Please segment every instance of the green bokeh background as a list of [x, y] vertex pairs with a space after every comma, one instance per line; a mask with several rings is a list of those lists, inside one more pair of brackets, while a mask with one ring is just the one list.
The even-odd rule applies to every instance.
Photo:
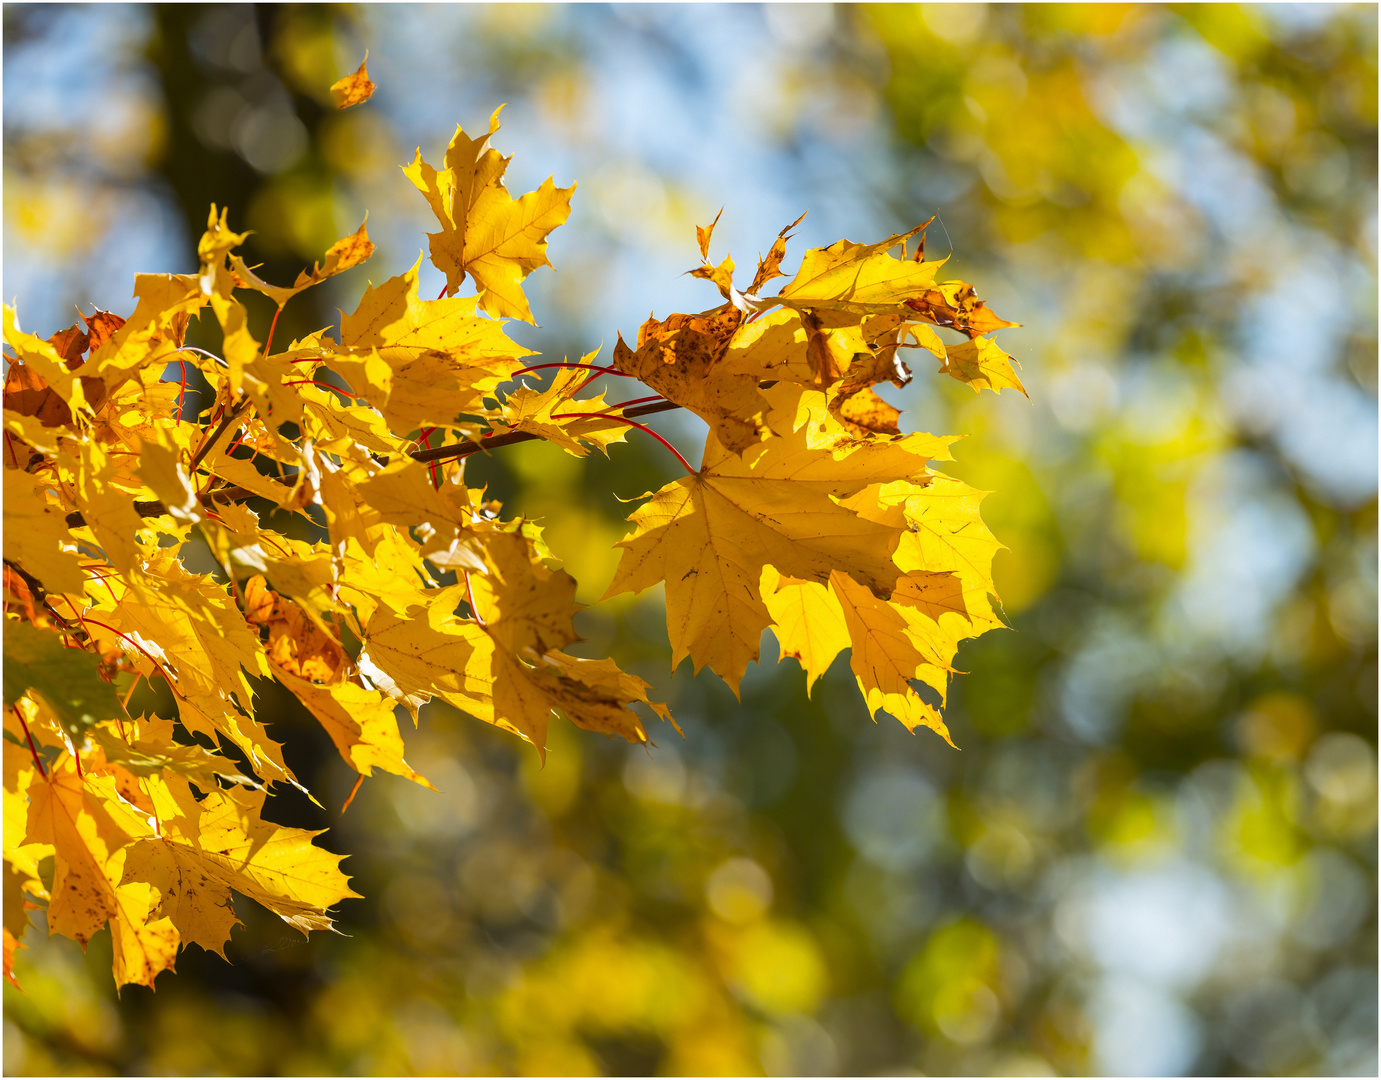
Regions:
[[[586, 655], [613, 655], [672, 706], [686, 739], [659, 728], [650, 754], [554, 724], [546, 768], [517, 740], [438, 707], [406, 734], [409, 760], [441, 793], [382, 776], [339, 813], [353, 780], [322, 734], [265, 687], [292, 765], [327, 809], [281, 795], [266, 816], [321, 828], [365, 899], [341, 905], [338, 936], [301, 937], [248, 903], [224, 961], [191, 948], [157, 987], [113, 990], [107, 937], [88, 950], [32, 927], [5, 996], [6, 1074], [898, 1074], [1375, 1074], [1377, 1068], [1376, 7], [1369, 5], [456, 6], [10, 6], [4, 7], [4, 287], [27, 331], [51, 334], [93, 304], [127, 314], [130, 273], [189, 270], [209, 202], [228, 206], [268, 281], [286, 281], [368, 214], [375, 259], [290, 305], [278, 334], [324, 327], [425, 245], [426, 207], [397, 169], [418, 147], [435, 162], [458, 121], [477, 131], [501, 102], [514, 191], [579, 180], [574, 212], [528, 291], [541, 328], [514, 328], [513, 337], [559, 360], [632, 335], [645, 316], [714, 306], [713, 290], [680, 274], [696, 262], [693, 228], [726, 207], [714, 249], [746, 266], [801, 209], [812, 210], [787, 258], [841, 237], [870, 241], [939, 214], [926, 245], [1021, 329], [1001, 332], [1032, 397], [980, 395], [924, 370], [892, 398], [910, 428], [963, 435], [951, 472], [987, 491], [984, 516], [1004, 544], [994, 575], [1013, 626], [963, 647], [947, 720], [960, 750], [867, 713], [842, 657], [808, 699], [795, 662], [777, 663], [770, 637], [738, 700], [713, 676], [670, 671], [660, 596], [620, 597], [580, 616]], [[606, 462], [527, 443], [466, 466], [512, 512], [537, 517], [591, 604], [610, 580], [629, 499], [676, 474], [666, 452], [636, 434]], [[378, 94], [365, 106], [337, 115], [325, 90], [368, 50]], [[657, 428], [691, 455], [704, 428], [670, 415]]]

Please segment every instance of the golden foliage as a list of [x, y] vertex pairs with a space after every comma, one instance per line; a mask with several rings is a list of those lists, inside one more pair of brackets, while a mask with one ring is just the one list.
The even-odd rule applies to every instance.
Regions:
[[[332, 927], [331, 907], [355, 893], [314, 834], [265, 822], [261, 811], [273, 784], [298, 783], [256, 711], [252, 678], [275, 680], [302, 704], [361, 778], [381, 769], [430, 787], [404, 760], [397, 713], [440, 698], [545, 750], [551, 716], [636, 744], [649, 741], [643, 717], [672, 715], [612, 660], [572, 657], [576, 586], [525, 520], [502, 520], [499, 507], [465, 484], [463, 458], [488, 446], [541, 438], [576, 456], [624, 440], [636, 414], [601, 397], [578, 397], [593, 371], [636, 377], [663, 397], [643, 412], [685, 406], [711, 425], [700, 466], [663, 487], [635, 512], [609, 595], [665, 583], [673, 662], [712, 667], [736, 690], [768, 627], [814, 682], [845, 647], [869, 708], [947, 735], [939, 708], [911, 685], [919, 679], [943, 702], [958, 642], [997, 626], [989, 564], [998, 546], [977, 516], [979, 494], [931, 469], [952, 439], [900, 432], [897, 413], [872, 387], [911, 378], [897, 351], [912, 340], [972, 387], [1021, 389], [1006, 354], [983, 335], [1002, 326], [962, 282], [935, 282], [940, 264], [905, 255], [917, 229], [869, 246], [842, 242], [806, 253], [799, 271], [775, 298], [756, 294], [781, 272], [789, 226], [760, 261], [747, 294], [733, 287], [733, 259], [708, 263], [712, 227], [700, 230], [701, 270], [728, 302], [708, 312], [648, 320], [633, 351], [619, 339], [611, 367], [569, 362], [546, 386], [506, 385], [528, 370], [502, 319], [532, 319], [520, 282], [546, 261], [546, 236], [567, 218], [573, 186], [511, 198], [500, 181], [509, 162], [489, 146], [498, 113], [481, 141], [457, 130], [440, 173], [418, 158], [405, 170], [439, 217], [430, 258], [447, 276], [446, 298], [418, 297], [419, 265], [368, 290], [339, 328], [279, 347], [254, 335], [242, 292], [261, 292], [277, 306], [368, 259], [374, 250], [363, 225], [287, 288], [263, 282], [235, 251], [244, 239], [213, 206], [193, 276], [140, 276], [130, 318], [100, 313], [46, 340], [23, 332], [7, 306], [3, 337], [12, 354], [5, 399], [6, 635], [6, 866], [24, 894], [47, 901], [49, 928], [83, 943], [108, 925], [115, 940], [115, 981], [151, 985], [187, 942], [221, 953], [235, 923], [230, 892], [250, 897], [304, 932]], [[125, 709], [138, 678], [166, 683], [176, 716], [132, 715]], [[199, 415], [163, 373], [171, 362], [197, 370], [215, 394]], [[223, 334], [222, 356], [183, 347], [188, 321], [209, 308]], [[333, 89], [343, 107], [369, 96], [363, 68]], [[193, 542], [212, 553], [215, 571], [193, 573], [182, 558]], [[5, 971], [25, 924], [6, 904]], [[298, 535], [260, 522], [275, 509], [299, 520]], [[944, 346], [929, 327], [960, 329], [971, 341]], [[454, 295], [468, 274], [475, 295]]]

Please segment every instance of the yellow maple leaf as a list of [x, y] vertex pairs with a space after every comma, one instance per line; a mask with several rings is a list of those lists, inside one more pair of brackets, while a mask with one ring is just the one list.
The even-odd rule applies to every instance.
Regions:
[[945, 260], [923, 262], [894, 256], [889, 253], [926, 227], [920, 226], [906, 233], [896, 234], [881, 242], [867, 245], [841, 240], [827, 248], [808, 250], [795, 277], [781, 289], [774, 301], [799, 309], [836, 309], [859, 315], [888, 313], [911, 315], [904, 302], [923, 293], [934, 284], [935, 275]]
[[279, 681], [293, 693], [321, 724], [348, 765], [363, 776], [370, 776], [375, 766], [428, 787], [433, 786], [403, 760], [404, 746], [394, 711], [397, 702], [380, 691], [346, 681], [327, 686], [320, 686], [280, 670], [275, 673]]
[[[750, 448], [741, 456], [730, 454], [710, 436], [701, 470], [664, 487], [630, 517], [636, 532], [619, 543], [625, 550], [606, 596], [645, 589], [665, 579], [673, 667], [691, 655], [697, 671], [706, 664], [736, 689], [749, 662], [757, 659], [761, 632], [772, 620], [759, 592], [763, 567], [770, 564], [785, 576], [824, 583], [833, 569], [841, 568], [881, 596], [889, 594], [900, 572], [892, 559], [905, 525], [868, 520], [840, 501], [902, 474], [926, 482], [925, 457], [915, 451], [933, 446], [925, 436], [890, 442], [841, 441], [838, 425], [824, 420], [824, 395], [806, 391], [805, 421], [786, 436], [777, 436]], [[833, 441], [833, 448], [812, 444], [813, 439]]]
[[462, 569], [484, 570], [485, 564], [480, 550], [481, 533], [478, 529], [471, 494], [464, 484], [451, 477], [438, 488], [433, 487], [427, 465], [403, 457], [352, 487], [363, 504], [363, 520], [380, 521], [403, 529], [418, 528], [420, 554], [442, 569]]
[[104, 553], [106, 560], [122, 573], [130, 574], [142, 566], [145, 554], [139, 542], [139, 534], [145, 527], [142, 519], [133, 507], [132, 491], [120, 482], [128, 477], [123, 462], [100, 444], [85, 444], [73, 465], [72, 488], [74, 501], [85, 522], [84, 531], [89, 534]]
[[121, 883], [127, 845], [152, 830], [118, 795], [110, 777], [80, 778], [72, 756], [66, 755], [53, 764], [46, 779], [29, 787], [28, 841], [51, 844], [54, 849], [54, 879], [48, 911], [48, 929], [84, 944], [109, 922], [114, 946], [114, 971], [117, 987], [131, 982], [151, 986], [158, 972], [172, 968], [180, 938], [170, 919], [153, 917], [150, 885], [141, 882]]
[[302, 933], [333, 928], [329, 909], [344, 899], [357, 896], [339, 868], [341, 857], [311, 843], [317, 832], [281, 826], [261, 819], [265, 792], [240, 788], [210, 791], [199, 802], [184, 779], [174, 774], [151, 778], [147, 785], [163, 834], [131, 844], [125, 867], [127, 879], [148, 881], [159, 895], [156, 913], [168, 916], [185, 936], [220, 954], [234, 922], [229, 893], [233, 890], [263, 905]]
[[[136, 777], [144, 777], [168, 770], [178, 773], [205, 790], [216, 787], [218, 779], [252, 786], [255, 782], [241, 773], [239, 767], [228, 759], [196, 743], [186, 745], [176, 741], [173, 719], [152, 715], [116, 722], [106, 722], [93, 726], [89, 733], [107, 764]], [[87, 771], [98, 771], [100, 767], [87, 759]], [[134, 802], [138, 795], [125, 795], [128, 801]]]
[[[435, 591], [425, 602], [400, 612], [381, 604], [370, 619], [360, 666], [375, 684], [409, 707], [436, 695], [479, 719], [508, 730], [533, 743], [544, 756], [549, 715], [557, 709], [579, 726], [641, 742], [647, 737], [639, 717], [627, 707], [638, 700], [669, 719], [664, 707], [647, 701], [645, 683], [619, 670], [611, 661], [585, 661], [563, 655], [558, 649], [576, 639], [573, 625], [575, 581], [563, 572], [545, 568], [533, 541], [519, 533], [495, 532], [484, 540], [485, 572], [469, 574], [467, 583]], [[461, 596], [473, 604], [474, 620], [458, 619], [448, 613]]]
[[836, 656], [850, 645], [848, 628], [837, 602], [833, 601], [827, 586], [817, 582], [782, 577], [773, 566], [763, 568], [760, 593], [772, 619], [771, 628], [778, 641], [780, 651], [779, 660], [794, 657], [805, 671], [808, 697], [815, 682], [826, 673]]
[[[481, 410], [483, 398], [524, 366], [518, 358], [532, 354], [506, 337], [501, 323], [476, 315], [477, 298], [471, 297], [425, 301], [417, 296], [420, 259], [410, 270], [366, 291], [355, 311], [342, 319], [341, 342], [349, 360], [376, 349], [391, 374], [385, 386], [372, 381], [351, 385], [353, 390], [382, 412], [394, 433], [403, 434], [425, 424], [450, 424], [459, 413]], [[355, 370], [331, 356], [325, 361], [349, 381]]]
[[520, 284], [535, 268], [551, 265], [546, 255], [546, 236], [568, 219], [574, 186], [558, 189], [550, 177], [535, 191], [514, 200], [501, 182], [509, 161], [488, 145], [491, 137], [498, 129], [499, 107], [491, 116], [489, 132], [483, 139], [471, 139], [459, 126], [445, 154], [445, 169], [439, 173], [422, 159], [420, 148], [404, 172], [426, 197], [442, 226], [441, 232], [429, 233], [431, 261], [447, 275], [447, 294], [453, 296], [467, 273], [474, 279], [481, 308], [496, 317], [534, 322]]
[[86, 577], [81, 570], [75, 541], [65, 520], [66, 512], [53, 502], [57, 494], [49, 495], [51, 479], [8, 468], [4, 470], [4, 557], [16, 562], [40, 581], [50, 593], [82, 595]]
[[971, 386], [977, 394], [985, 387], [996, 392], [1006, 388], [1012, 388], [1029, 397], [1012, 367], [1013, 358], [989, 338], [978, 337], [958, 344], [946, 346], [946, 358], [939, 371]]
[[281, 745], [273, 740], [252, 712], [252, 691], [244, 672], [265, 676], [272, 674], [263, 648], [251, 632], [226, 589], [208, 578], [189, 574], [166, 562], [153, 567], [158, 583], [138, 578], [130, 586], [109, 577], [92, 608], [102, 625], [88, 618], [90, 634], [107, 647], [122, 650], [135, 669], [151, 676], [156, 668], [168, 675], [182, 724], [191, 732], [226, 738], [247, 756], [251, 767], [265, 780], [298, 783], [282, 757]]
[[830, 590], [842, 610], [852, 645], [851, 665], [873, 718], [880, 709], [888, 711], [911, 730], [920, 724], [931, 728], [953, 745], [938, 708], [926, 702], [909, 682], [920, 678], [939, 693], [943, 705], [949, 669], [948, 659], [935, 652], [913, 628], [913, 622], [925, 617], [904, 607], [882, 601], [841, 572], [835, 571], [830, 578]]
[[499, 532], [488, 535], [483, 546], [486, 573], [470, 576], [468, 598], [474, 601], [476, 619], [502, 647], [515, 654], [540, 654], [559, 649], [577, 640], [572, 619], [579, 609], [574, 600], [577, 582], [565, 571], [547, 569], [529, 538], [518, 533]]
[[664, 706], [646, 699], [647, 683], [620, 670], [612, 660], [582, 660], [554, 650], [528, 661], [518, 657], [480, 627], [467, 631], [471, 646], [465, 670], [466, 696], [447, 698], [476, 717], [518, 735], [533, 744], [545, 759], [547, 729], [551, 712], [560, 711], [578, 727], [624, 738], [630, 742], [646, 742], [648, 737], [640, 719], [628, 706], [639, 701], [670, 722], [671, 716]]
[[[360, 624], [367, 626], [381, 603], [401, 612], [426, 601], [429, 595], [424, 589], [432, 580], [424, 564], [416, 542], [412, 541], [406, 530], [387, 525], [376, 525], [367, 530], [368, 542], [348, 536], [339, 555], [341, 566], [338, 590], [339, 600], [353, 609]], [[475, 564], [482, 564], [482, 560], [475, 555]]]
[[356, 232], [338, 241], [327, 250], [321, 262], [315, 264], [310, 271], [303, 269], [291, 287], [274, 286], [262, 280], [245, 263], [241, 256], [232, 256], [231, 263], [239, 277], [251, 288], [269, 297], [281, 308], [297, 294], [329, 278], [361, 264], [371, 256], [375, 248], [367, 233], [367, 217]]

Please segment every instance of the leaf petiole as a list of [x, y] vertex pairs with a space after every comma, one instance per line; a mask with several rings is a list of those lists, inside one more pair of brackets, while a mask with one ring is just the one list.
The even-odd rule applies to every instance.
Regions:
[[650, 435], [670, 451], [683, 466], [689, 475], [694, 476], [698, 474], [675, 447], [659, 434], [649, 427], [634, 420], [604, 412], [584, 412], [574, 413], [552, 414], [552, 419], [573, 418], [594, 418], [607, 419], [639, 429]]

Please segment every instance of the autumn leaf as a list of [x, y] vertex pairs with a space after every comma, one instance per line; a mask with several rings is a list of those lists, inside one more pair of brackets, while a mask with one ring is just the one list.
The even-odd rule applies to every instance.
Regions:
[[349, 666], [349, 658], [336, 640], [323, 629], [319, 621], [313, 621], [302, 608], [267, 588], [263, 575], [254, 575], [245, 585], [243, 602], [246, 621], [268, 633], [267, 658], [281, 682], [284, 675], [310, 682], [323, 683], [337, 682]]
[[[245, 263], [242, 257], [236, 255], [230, 260], [237, 274], [247, 285], [269, 297], [281, 308], [298, 293], [329, 278], [361, 264], [373, 254], [374, 245], [366, 233], [367, 217], [356, 232], [338, 241], [327, 250], [321, 263], [314, 264], [312, 270], [301, 271], [292, 287], [280, 287], [271, 285], [259, 278]], [[372, 84], [368, 84], [369, 90], [361, 101], [372, 92]]]
[[403, 458], [353, 486], [365, 508], [362, 512], [381, 522], [405, 528], [417, 526], [419, 534], [418, 552], [441, 568], [483, 570], [485, 565], [480, 549], [481, 537], [475, 527], [477, 514], [469, 489], [455, 479], [439, 487], [433, 487], [427, 466]]
[[487, 537], [483, 547], [486, 572], [469, 577], [467, 598], [473, 601], [475, 616], [480, 624], [503, 648], [516, 655], [540, 654], [559, 649], [577, 640], [572, 619], [579, 609], [574, 601], [576, 582], [566, 572], [547, 568], [529, 539], [517, 533], [498, 532]]
[[430, 783], [403, 760], [403, 743], [394, 711], [397, 703], [379, 690], [364, 687], [352, 682], [339, 682], [329, 686], [320, 686], [281, 670], [275, 673], [280, 682], [292, 692], [321, 724], [348, 765], [363, 776], [370, 776], [376, 767], [429, 787]]
[[54, 503], [56, 496], [48, 479], [7, 467], [4, 471], [4, 558], [15, 560], [40, 581], [49, 592], [82, 595], [85, 577], [80, 567], [77, 545], [66, 523], [66, 512]]
[[121, 883], [126, 845], [151, 831], [147, 822], [136, 815], [117, 797], [110, 777], [80, 778], [70, 755], [54, 765], [45, 781], [31, 786], [27, 842], [52, 843], [55, 853], [53, 886], [47, 912], [50, 932], [64, 934], [84, 944], [109, 922], [114, 946], [114, 970], [117, 986], [131, 982], [151, 986], [157, 973], [172, 968], [180, 938], [170, 919], [152, 917], [150, 885], [143, 882]]
[[[771, 564], [782, 575], [824, 583], [837, 567], [883, 596], [889, 594], [899, 573], [891, 558], [905, 527], [867, 520], [839, 501], [898, 474], [925, 477], [925, 461], [903, 443], [856, 442], [834, 450], [812, 447], [809, 421], [790, 434], [769, 439], [738, 457], [709, 438], [701, 471], [665, 486], [629, 518], [637, 528], [621, 545], [625, 550], [607, 595], [643, 590], [665, 579], [673, 668], [689, 654], [697, 671], [706, 664], [736, 689], [748, 663], [757, 659], [759, 636], [772, 620], [758, 590], [763, 567]], [[814, 394], [816, 427], [822, 424], [823, 395]]]
[[730, 370], [720, 365], [743, 315], [733, 304], [697, 315], [672, 314], [664, 323], [652, 317], [640, 328], [636, 353], [619, 336], [611, 361], [618, 370], [638, 378], [667, 399], [690, 409], [709, 423], [722, 444], [737, 453], [758, 440], [761, 432], [760, 416], [765, 403], [757, 395], [758, 375]]
[[758, 268], [747, 292], [755, 296], [768, 281], [784, 275], [780, 268], [786, 252], [786, 242], [791, 238], [790, 233], [807, 215], [803, 213], [794, 222], [782, 229], [775, 239], [766, 256], [760, 257]]
[[342, 110], [367, 101], [372, 95], [376, 86], [368, 77], [366, 69], [368, 50], [365, 56], [356, 72], [333, 83], [329, 89], [336, 108]]
[[921, 262], [889, 254], [924, 229], [923, 225], [906, 233], [896, 234], [879, 243], [867, 245], [842, 240], [827, 248], [808, 250], [795, 277], [781, 289], [775, 301], [799, 309], [832, 309], [860, 316], [872, 314], [904, 314], [909, 310], [905, 302], [921, 294], [933, 285], [936, 273], [944, 261]]
[[405, 175], [423, 192], [442, 226], [441, 232], [429, 233], [431, 261], [447, 275], [447, 294], [453, 296], [467, 273], [474, 279], [481, 308], [495, 317], [534, 322], [520, 283], [536, 268], [550, 265], [546, 253], [546, 236], [568, 218], [574, 186], [558, 189], [549, 177], [537, 190], [514, 200], [501, 182], [509, 161], [489, 146], [489, 140], [498, 129], [499, 110], [494, 111], [487, 136], [474, 141], [459, 126], [445, 154], [445, 169], [439, 173], [423, 161], [419, 148], [412, 164], [404, 168]]
[[[97, 724], [89, 730], [89, 736], [99, 746], [106, 763], [121, 768], [134, 777], [144, 777], [173, 771], [205, 790], [216, 787], [219, 780], [256, 787], [256, 781], [242, 773], [239, 766], [227, 758], [196, 743], [188, 745], [177, 742], [172, 719], [154, 715], [147, 715], [112, 723]], [[134, 801], [135, 796], [126, 795], [127, 801]]]
[[946, 658], [927, 648], [913, 624], [924, 616], [903, 606], [884, 602], [837, 570], [831, 575], [830, 589], [844, 615], [852, 647], [851, 665], [872, 716], [885, 709], [910, 729], [923, 725], [931, 728], [953, 745], [938, 708], [925, 701], [910, 684], [916, 678], [930, 685], [944, 700], [950, 668]]
[[524, 365], [517, 358], [532, 354], [506, 337], [500, 323], [476, 315], [476, 297], [425, 301], [418, 297], [420, 258], [411, 270], [366, 291], [355, 311], [342, 319], [341, 344], [350, 353], [326, 361], [349, 381], [356, 372], [349, 362], [376, 354], [388, 373], [388, 382], [351, 382], [352, 388], [383, 414], [393, 432], [407, 432], [427, 423], [448, 424], [459, 414], [482, 408], [483, 399]]
[[[544, 754], [549, 714], [559, 709], [576, 725], [641, 743], [647, 738], [639, 717], [627, 707], [637, 700], [669, 719], [664, 707], [647, 702], [646, 685], [608, 662], [583, 661], [563, 655], [559, 648], [576, 640], [573, 624], [575, 582], [563, 572], [546, 569], [531, 540], [517, 533], [495, 532], [485, 541], [485, 573], [467, 574], [467, 583], [438, 591], [448, 599], [399, 611], [381, 605], [370, 619], [361, 666], [375, 684], [412, 709], [420, 701], [436, 695], [482, 720], [520, 735]], [[462, 596], [473, 605], [474, 619], [459, 619], [445, 613], [446, 603]]]
[[977, 299], [972, 286], [959, 280], [941, 284], [905, 301], [905, 306], [934, 324], [959, 330], [973, 338], [1001, 329], [1020, 325], [999, 318], [987, 308], [984, 302]]
[[338, 866], [342, 858], [312, 843], [318, 832], [280, 826], [262, 820], [264, 792], [241, 788], [209, 791], [199, 802], [184, 779], [174, 775], [150, 780], [149, 789], [164, 835], [133, 842], [126, 863], [126, 880], [147, 880], [159, 896], [156, 913], [166, 916], [190, 940], [220, 954], [234, 921], [230, 906], [231, 890], [262, 904], [307, 937], [308, 931], [334, 928], [328, 909], [354, 894]]
[[1029, 397], [1012, 367], [1012, 358], [990, 339], [980, 337], [955, 345], [946, 346], [946, 359], [940, 371], [971, 386], [977, 394], [984, 387], [997, 392], [1003, 389], [1012, 388]]
[[837, 602], [833, 601], [827, 586], [814, 581], [782, 577], [774, 567], [766, 566], [763, 571], [760, 593], [771, 617], [771, 628], [778, 641], [780, 652], [779, 659], [796, 658], [806, 675], [807, 693], [826, 672], [839, 653], [850, 646], [848, 628]]

